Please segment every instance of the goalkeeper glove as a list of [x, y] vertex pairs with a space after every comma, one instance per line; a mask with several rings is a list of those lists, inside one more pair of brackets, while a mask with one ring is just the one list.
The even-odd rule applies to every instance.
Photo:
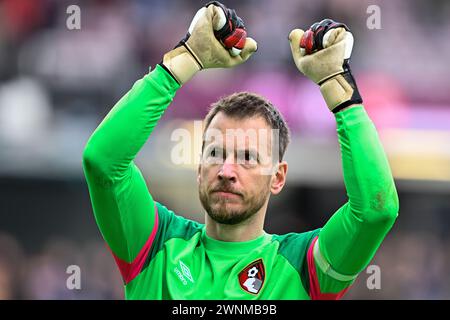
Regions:
[[292, 54], [297, 68], [307, 77], [319, 85], [322, 94], [330, 110], [335, 113], [350, 105], [354, 104], [363, 103], [350, 69], [349, 62], [353, 45], [353, 37], [346, 25], [334, 21], [330, 19], [325, 19], [314, 24], [305, 32], [300, 29], [295, 29], [291, 31], [289, 38]]
[[198, 10], [191, 23], [187, 34], [174, 49], [165, 54], [161, 65], [166, 68], [178, 82], [182, 85], [194, 76], [200, 69], [215, 68], [226, 68], [235, 66], [244, 62], [257, 50], [257, 43], [252, 39], [247, 36], [246, 30], [242, 19], [237, 16], [235, 11], [227, 8], [222, 3], [215, 1], [211, 1], [202, 8]]

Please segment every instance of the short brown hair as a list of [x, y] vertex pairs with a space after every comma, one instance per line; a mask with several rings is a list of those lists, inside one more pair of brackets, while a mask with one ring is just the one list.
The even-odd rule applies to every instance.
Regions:
[[279, 160], [282, 160], [290, 140], [290, 131], [286, 122], [276, 107], [269, 101], [263, 97], [257, 94], [246, 92], [239, 92], [221, 98], [216, 102], [212, 104], [209, 111], [204, 120], [204, 133], [207, 130], [213, 118], [220, 112], [222, 112], [229, 117], [241, 119], [259, 116], [263, 117], [272, 129], [278, 130], [279, 134]]

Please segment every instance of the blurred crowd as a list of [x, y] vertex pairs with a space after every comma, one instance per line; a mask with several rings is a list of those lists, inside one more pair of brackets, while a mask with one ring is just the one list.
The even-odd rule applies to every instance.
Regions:
[[[52, 239], [42, 244], [42, 248], [34, 253], [27, 252], [15, 238], [9, 234], [0, 232], [0, 300], [7, 299], [123, 299], [123, 289], [120, 274], [113, 259], [104, 243], [92, 241], [82, 244], [66, 239]], [[75, 266], [79, 267], [79, 273], [76, 273], [68, 267]], [[79, 282], [72, 277], [80, 275]], [[74, 285], [79, 283], [78, 287]]]
[[[256, 91], [266, 96], [280, 108], [294, 130], [322, 132], [333, 125], [323, 107], [323, 103], [317, 88], [299, 75], [291, 59], [287, 38], [290, 30], [296, 27], [306, 28], [314, 22], [326, 17], [345, 22], [351, 29], [356, 39], [352, 63], [367, 108], [380, 127], [410, 125], [406, 108], [432, 103], [449, 105], [450, 99], [447, 82], [450, 66], [446, 60], [450, 53], [450, 43], [441, 40], [450, 37], [450, 3], [444, 0], [416, 1], [298, 0], [254, 0], [242, 1], [230, 0], [223, 3], [235, 8], [247, 25], [248, 33], [259, 42], [259, 51], [246, 65], [229, 72], [208, 71], [199, 75], [178, 94], [166, 117], [199, 118], [205, 114], [207, 106], [221, 95], [238, 90]], [[163, 0], [144, 1], [94, 0], [85, 1], [51, 0], [1, 0], [0, 5], [0, 126], [0, 139], [14, 143], [45, 140], [59, 128], [82, 126], [91, 121], [95, 124], [128, 89], [134, 81], [143, 76], [149, 68], [160, 62], [163, 54], [172, 48], [184, 35], [192, 17], [205, 1]], [[69, 15], [65, 10], [72, 4], [79, 5], [81, 16], [81, 30], [69, 30], [66, 25]], [[373, 11], [366, 12], [370, 4], [379, 6], [380, 29], [369, 29], [367, 23]]]

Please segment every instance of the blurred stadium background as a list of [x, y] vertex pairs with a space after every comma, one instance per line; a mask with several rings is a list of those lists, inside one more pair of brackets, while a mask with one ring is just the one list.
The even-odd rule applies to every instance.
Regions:
[[[400, 215], [393, 229], [384, 242], [373, 261], [381, 269], [381, 290], [369, 290], [365, 284], [369, 276], [364, 270], [345, 298], [350, 299], [450, 299], [450, 127], [450, 41], [450, 1], [388, 0], [263, 0], [241, 1], [223, 0], [245, 20], [249, 34], [259, 41], [259, 51], [246, 65], [227, 71], [207, 71], [198, 75], [180, 91], [155, 132], [137, 159], [154, 197], [176, 212], [202, 222], [203, 212], [198, 199], [195, 178], [195, 165], [182, 166], [171, 163], [171, 132], [176, 128], [193, 129], [193, 120], [202, 119], [209, 104], [222, 95], [242, 90], [253, 91], [268, 97], [281, 109], [292, 129], [293, 139], [287, 154], [289, 165], [288, 184], [280, 196], [272, 198], [265, 229], [271, 233], [300, 232], [322, 226], [330, 215], [346, 201], [334, 121], [322, 100], [318, 88], [299, 74], [291, 59], [287, 37], [293, 27], [305, 27], [325, 17], [345, 22], [353, 31], [356, 41], [353, 53], [352, 66], [368, 111], [376, 125], [390, 161], [400, 196]], [[0, 0], [0, 299], [119, 299], [123, 297], [120, 276], [95, 224], [81, 165], [83, 147], [91, 133], [118, 99], [184, 35], [192, 17], [203, 1], [134, 0], [130, 1]], [[81, 7], [81, 30], [67, 30], [67, 7], [73, 3]], [[81, 290], [68, 290], [66, 269], [70, 264], [81, 267]], [[371, 30], [366, 26], [368, 5], [378, 5], [381, 10], [381, 30]]]

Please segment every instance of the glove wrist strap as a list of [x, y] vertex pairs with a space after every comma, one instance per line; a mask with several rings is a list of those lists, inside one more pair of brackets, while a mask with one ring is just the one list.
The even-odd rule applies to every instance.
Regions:
[[193, 77], [202, 67], [198, 60], [190, 51], [186, 45], [182, 45], [165, 54], [163, 60], [164, 65], [178, 82], [181, 85], [185, 83]]
[[354, 78], [352, 74], [348, 64], [348, 60], [345, 60], [343, 67], [344, 71], [343, 73], [334, 76], [325, 81], [320, 84], [320, 89], [329, 109], [334, 113], [336, 113], [348, 106], [362, 103], [362, 99], [358, 89]]

